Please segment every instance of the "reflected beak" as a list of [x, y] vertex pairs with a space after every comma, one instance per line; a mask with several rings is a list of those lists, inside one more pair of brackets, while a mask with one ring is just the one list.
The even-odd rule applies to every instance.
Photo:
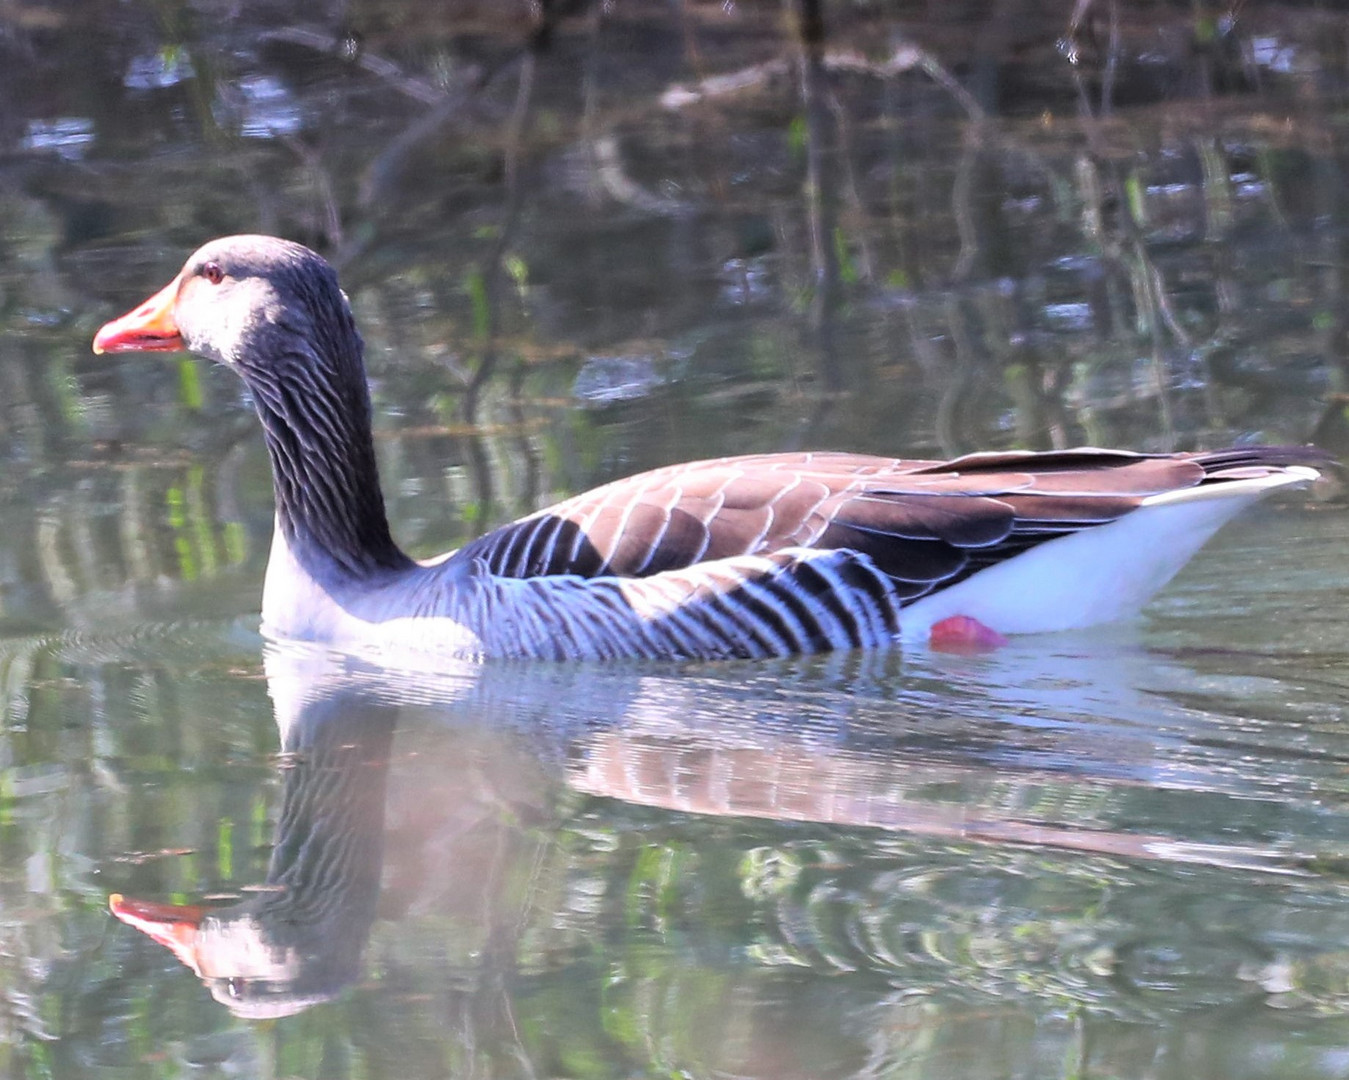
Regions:
[[165, 904], [126, 898], [120, 894], [112, 894], [109, 898], [109, 908], [118, 919], [140, 931], [171, 950], [179, 960], [196, 974], [200, 974], [195, 953], [195, 945], [200, 924], [206, 912], [201, 906]]
[[185, 347], [174, 318], [174, 312], [181, 279], [176, 278], [161, 290], [132, 311], [104, 325], [95, 336], [92, 347], [95, 354], [140, 351], [182, 351]]

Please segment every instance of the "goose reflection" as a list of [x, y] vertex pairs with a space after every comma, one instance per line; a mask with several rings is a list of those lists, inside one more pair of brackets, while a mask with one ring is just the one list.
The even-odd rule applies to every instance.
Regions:
[[284, 1017], [331, 998], [356, 977], [375, 914], [381, 879], [387, 775], [397, 711], [353, 693], [325, 693], [315, 684], [314, 693], [288, 700], [279, 696], [292, 689], [278, 682], [274, 689], [282, 749], [283, 796], [265, 885], [252, 898], [225, 908], [165, 904], [113, 895], [109, 904], [115, 916], [166, 946], [209, 987], [211, 994], [238, 1016], [258, 1019]]
[[[478, 940], [504, 945], [534, 916], [483, 852], [510, 847], [523, 865], [546, 854], [578, 793], [682, 813], [804, 822], [1155, 860], [1279, 870], [1282, 854], [1177, 835], [1151, 835], [1114, 828], [1109, 816], [1081, 815], [1082, 792], [1104, 805], [1120, 790], [1165, 785], [1241, 794], [1223, 760], [1187, 776], [1170, 750], [1193, 735], [1156, 721], [1167, 683], [1194, 677], [1184, 666], [1111, 642], [1097, 650], [1057, 656], [1009, 650], [995, 657], [942, 662], [977, 665], [981, 678], [960, 689], [937, 680], [953, 673], [909, 667], [899, 679], [893, 657], [839, 656], [787, 662], [776, 667], [711, 665], [674, 674], [637, 666], [582, 670], [562, 665], [492, 665], [438, 673], [377, 670], [363, 662], [298, 645], [269, 646], [265, 671], [280, 733], [283, 795], [267, 877], [256, 896], [212, 909], [112, 896], [113, 914], [172, 950], [234, 1014], [253, 1019], [283, 1017], [333, 998], [359, 977], [383, 882], [385, 908], [448, 913], [479, 928]], [[395, 728], [402, 724], [417, 748], [396, 761], [413, 778], [387, 788]], [[389, 868], [384, 868], [386, 797], [400, 819]], [[1057, 810], [1042, 795], [1056, 783], [1072, 794]]]

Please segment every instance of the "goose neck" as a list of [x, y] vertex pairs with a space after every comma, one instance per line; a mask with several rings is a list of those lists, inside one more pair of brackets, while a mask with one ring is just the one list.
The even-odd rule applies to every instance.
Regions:
[[380, 487], [371, 422], [371, 404], [359, 358], [335, 358], [305, 348], [293, 348], [284, 354], [273, 353], [267, 369], [247, 373], [271, 461], [278, 526], [294, 549], [324, 555], [340, 571], [357, 578], [412, 565], [392, 539]]

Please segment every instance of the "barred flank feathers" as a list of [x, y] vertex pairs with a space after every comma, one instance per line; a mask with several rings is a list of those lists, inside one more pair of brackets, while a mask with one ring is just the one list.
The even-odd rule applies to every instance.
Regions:
[[464, 622], [481, 622], [484, 653], [499, 657], [560, 660], [629, 658], [686, 659], [761, 658], [835, 649], [880, 647], [893, 642], [898, 631], [897, 605], [887, 579], [868, 559], [850, 552], [786, 549], [769, 556], [745, 556], [712, 562], [646, 579], [592, 578], [556, 576], [520, 580], [495, 576], [485, 564], [475, 579], [470, 609], [454, 612]]

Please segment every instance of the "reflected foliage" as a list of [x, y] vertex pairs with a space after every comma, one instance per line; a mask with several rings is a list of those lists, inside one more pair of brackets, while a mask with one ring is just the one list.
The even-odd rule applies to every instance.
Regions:
[[[435, 1075], [438, 1068], [499, 1074], [619, 1075], [648, 1071], [842, 1077], [872, 1066], [924, 1075], [996, 1075], [1009, 1063], [1075, 1059], [1117, 1075], [1196, 1042], [1233, 1060], [1281, 1052], [1290, 1020], [1323, 1048], [1342, 1036], [1343, 843], [1328, 833], [1324, 803], [1341, 770], [1296, 752], [1318, 727], [1286, 711], [1263, 738], [1198, 705], [1198, 691], [1249, 680], [1122, 639], [1014, 649], [976, 664], [978, 679], [953, 692], [942, 668], [875, 654], [685, 669], [501, 664], [441, 673], [381, 671], [303, 646], [269, 650], [263, 683], [247, 655], [205, 654], [218, 637], [199, 629], [174, 653], [153, 642], [111, 664], [79, 642], [46, 651], [46, 663], [86, 681], [117, 666], [150, 683], [193, 659], [203, 694], [175, 701], [140, 700], [117, 727], [178, 729], [182, 745], [165, 759], [98, 757], [108, 776], [51, 853], [50, 910], [16, 925], [51, 929], [62, 941], [26, 994], [13, 984], [15, 1050], [73, 1076], [94, 1047], [99, 1065], [180, 1075], [201, 1067], [259, 1075]], [[101, 903], [106, 889], [214, 904], [180, 954], [212, 994], [154, 943], [105, 926]], [[30, 817], [69, 800], [69, 784], [17, 798]], [[1287, 1075], [1331, 1075], [1293, 1052]], [[1090, 701], [1090, 717], [1073, 724], [1059, 700]], [[152, 796], [182, 790], [176, 813]], [[1236, 769], [1263, 740], [1259, 768]], [[284, 754], [270, 754], [273, 715]], [[971, 1037], [997, 1052], [966, 1054]], [[284, 1017], [272, 1026], [232, 1017]], [[95, 865], [77, 852], [109, 852]]]
[[[170, 17], [98, 3], [77, 26], [62, 8], [15, 21], [5, 45], [27, 74], [11, 98], [12, 155], [0, 203], [6, 233], [1, 494], [23, 520], [25, 570], [4, 575], [7, 607], [44, 626], [78, 616], [70, 601], [138, 585], [126, 616], [224, 574], [231, 592], [257, 576], [268, 524], [265, 476], [233, 383], [196, 361], [94, 360], [84, 349], [90, 328], [164, 278], [206, 235], [243, 230], [282, 232], [318, 246], [339, 263], [370, 342], [391, 515], [415, 550], [440, 551], [577, 487], [690, 455], [815, 446], [946, 457], [970, 449], [1098, 444], [1172, 450], [1249, 439], [1341, 443], [1343, 419], [1323, 396], [1343, 383], [1338, 271], [1343, 173], [1323, 18], [1266, 25], [1258, 11], [1214, 22], [1185, 11], [1089, 2], [1072, 23], [1013, 24], [1001, 7], [938, 24], [844, 3], [824, 12], [824, 39], [796, 40], [770, 4], [678, 9], [631, 0], [608, 12], [584, 4], [544, 6], [546, 26], [520, 10], [431, 15], [396, 3], [351, 6], [339, 23], [297, 21], [282, 9], [179, 9]], [[34, 499], [60, 497], [33, 521]]]

